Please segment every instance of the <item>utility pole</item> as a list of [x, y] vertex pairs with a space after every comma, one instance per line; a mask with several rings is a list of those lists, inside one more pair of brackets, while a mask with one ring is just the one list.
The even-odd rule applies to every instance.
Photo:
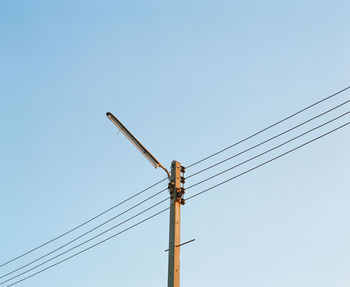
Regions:
[[[170, 202], [170, 217], [169, 240], [168, 283], [168, 287], [180, 287], [180, 209], [181, 205], [185, 205], [185, 201], [183, 197], [185, 190], [184, 186], [185, 180], [184, 176], [185, 168], [181, 166], [180, 162], [173, 161], [171, 167], [171, 175], [168, 171], [136, 138], [114, 115], [108, 112], [106, 115], [118, 128], [126, 137], [146, 158], [155, 168], [160, 167], [166, 172], [169, 180]], [[194, 240], [191, 240], [182, 244], [186, 244]]]
[[169, 186], [171, 198], [170, 199], [170, 208], [169, 241], [169, 248], [168, 271], [168, 287], [180, 287], [180, 208], [184, 203], [183, 195], [184, 193], [184, 187], [180, 185], [184, 183], [184, 177], [181, 176], [181, 173], [184, 173], [185, 169], [181, 166], [180, 162], [173, 161], [171, 167], [171, 174]]

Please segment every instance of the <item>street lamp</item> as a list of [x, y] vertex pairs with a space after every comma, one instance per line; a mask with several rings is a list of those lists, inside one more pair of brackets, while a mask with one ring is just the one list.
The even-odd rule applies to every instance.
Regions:
[[162, 165], [159, 162], [132, 134], [128, 130], [112, 113], [108, 112], [106, 114], [107, 116], [118, 128], [126, 137], [146, 158], [155, 168], [160, 167], [166, 172], [169, 180], [170, 180], [170, 175], [167, 169]]
[[106, 115], [130, 141], [146, 158], [155, 168], [160, 167], [166, 172], [169, 180], [170, 200], [170, 213], [169, 236], [168, 273], [168, 287], [180, 287], [180, 246], [182, 245], [180, 242], [180, 208], [185, 202], [183, 197], [184, 193], [184, 177], [181, 176], [185, 170], [178, 161], [173, 161], [171, 165], [171, 175], [165, 167], [161, 165], [157, 159], [139, 142], [117, 118], [113, 114], [108, 112]]

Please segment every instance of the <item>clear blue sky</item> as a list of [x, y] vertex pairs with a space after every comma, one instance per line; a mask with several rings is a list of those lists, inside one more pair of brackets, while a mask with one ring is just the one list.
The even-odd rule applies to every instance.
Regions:
[[[5, 0], [0, 2], [0, 160], [0, 193], [1, 263], [71, 228], [164, 177], [162, 170], [155, 170], [117, 130], [105, 116], [106, 111], [113, 112], [167, 168], [174, 159], [188, 165], [348, 85], [350, 72], [349, 1], [38, 1]], [[350, 283], [350, 216], [349, 149], [350, 131], [348, 127], [298, 151], [188, 202], [182, 209], [182, 240], [197, 239], [181, 249], [181, 286], [297, 287], [348, 287]], [[168, 214], [164, 214], [90, 251], [16, 286], [86, 286], [166, 286], [167, 276]], [[349, 91], [286, 123], [191, 170], [188, 174], [235, 153], [348, 99]], [[188, 191], [189, 196], [349, 120], [348, 116], [270, 155]], [[73, 234], [1, 269], [1, 275], [71, 239]], [[284, 137], [285, 140], [348, 110], [348, 105]], [[188, 181], [188, 185], [256, 154], [258, 150]], [[102, 217], [99, 223], [125, 209], [121, 208]], [[259, 149], [264, 150], [281, 142], [282, 138]], [[165, 184], [148, 192], [145, 197], [163, 188]]]

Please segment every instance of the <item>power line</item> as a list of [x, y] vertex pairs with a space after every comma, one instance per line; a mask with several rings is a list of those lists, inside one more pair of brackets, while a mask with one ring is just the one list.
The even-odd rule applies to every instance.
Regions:
[[234, 166], [227, 169], [207, 178], [192, 185], [187, 188], [187, 190], [193, 187], [203, 183], [209, 180], [227, 172], [244, 164], [255, 159], [272, 151], [287, 144], [288, 143], [293, 141], [309, 133], [326, 125], [350, 113], [350, 111], [347, 112], [322, 124], [311, 129], [301, 134], [278, 145], [273, 147], [270, 149], [250, 158]]
[[189, 168], [209, 159], [227, 150], [244, 142], [262, 133], [267, 130], [268, 130], [277, 125], [313, 107], [325, 101], [330, 99], [347, 90], [350, 88], [350, 86], [347, 86], [347, 87], [333, 94], [314, 103], [300, 110], [293, 114], [288, 116], [277, 122], [253, 134], [229, 146], [210, 155], [187, 166], [186, 168]]
[[0, 275], [0, 279], [5, 277], [16, 272], [44, 258], [61, 249], [76, 241], [86, 235], [106, 224], [115, 219], [134, 209], [142, 204], [146, 202], [168, 189], [166, 188], [162, 190], [149, 197], [137, 204], [118, 214], [109, 219], [108, 220], [103, 222], [97, 226], [91, 229], [68, 242], [55, 249], [32, 261], [8, 273], [1, 276]]
[[188, 179], [201, 173], [212, 168], [221, 164], [227, 161], [245, 153], [258, 147], [266, 143], [283, 135], [305, 124], [322, 116], [346, 104], [350, 102], [350, 100], [348, 100], [326, 111], [307, 120], [289, 129], [274, 136], [251, 147], [233, 155], [208, 167], [205, 168], [186, 177], [186, 179]]
[[[166, 180], [168, 178], [165, 178], [160, 181], [152, 185], [137, 193], [123, 201], [109, 208], [88, 220], [65, 232], [57, 236], [50, 240], [45, 242], [30, 250], [20, 255], [1, 264], [0, 263], [0, 268], [31, 253], [45, 246], [54, 241], [55, 241], [85, 225], [115, 208], [130, 200]], [[222, 152], [248, 140], [269, 129], [297, 115], [335, 96], [349, 89], [349, 86], [309, 106], [304, 108], [293, 114], [265, 128], [257, 132], [252, 135], [241, 140], [227, 147], [204, 158], [187, 166], [186, 168], [189, 168], [202, 162], [218, 154], [222, 153]]]
[[[292, 149], [258, 165], [239, 174], [215, 185], [191, 196], [186, 200], [189, 200], [202, 194], [221, 185], [239, 177], [252, 171], [271, 162], [288, 154], [298, 149], [330, 134], [350, 124], [350, 122], [348, 122], [328, 132]], [[16, 284], [34, 276], [44, 271], [68, 260], [106, 241], [111, 239], [124, 232], [164, 212], [170, 208], [168, 207], [137, 223], [119, 232], [80, 251], [62, 260], [26, 277], [14, 282], [6, 286], [8, 287], [12, 286]], [[5, 281], [0, 283], [3, 284], [20, 276], [60, 256], [88, 242], [100, 235], [96, 235], [96, 236], [50, 259], [28, 270]], [[162, 201], [137, 214], [121, 223], [118, 226], [130, 220], [170, 198], [167, 198]], [[115, 226], [102, 233], [104, 233], [116, 227]]]
[[[269, 163], [290, 153], [298, 149], [326, 136], [350, 124], [350, 121], [344, 124], [305, 143], [294, 148], [271, 159], [260, 164], [237, 175], [215, 185], [202, 191], [195, 194], [186, 199], [189, 200], [194, 198], [208, 191], [226, 183], [243, 175], [248, 173]], [[154, 217], [170, 209], [168, 207], [133, 225], [117, 233], [112, 235], [105, 239], [94, 244], [62, 260], [51, 265], [28, 276], [10, 284], [5, 287], [9, 287], [19, 283], [43, 272], [68, 260], [74, 257], [107, 241], [137, 226], [144, 222], [149, 220]], [[6, 282], [2, 282], [2, 284]]]
[[[116, 225], [115, 225], [104, 231], [74, 246], [67, 250], [56, 255], [55, 256], [48, 259], [41, 263], [36, 265], [31, 268], [8, 279], [4, 281], [0, 282], [0, 286], [12, 280], [29, 272], [53, 260], [77, 248], [93, 240], [110, 231], [131, 220], [164, 202], [170, 198], [171, 197], [168, 197], [164, 199], [149, 207], [129, 218]], [[101, 241], [99, 242], [101, 243], [107, 240], [106, 239]], [[111, 236], [107, 238], [112, 238], [115, 236]], [[95, 246], [99, 244], [97, 244], [92, 245]], [[87, 250], [91, 248], [87, 248], [86, 250]], [[82, 252], [78, 252], [79, 254]]]
[[73, 228], [65, 232], [46, 242], [41, 244], [38, 246], [16, 257], [5, 262], [0, 265], [0, 268], [8, 264], [25, 256], [33, 252], [34, 251], [39, 249], [45, 246], [54, 241], [55, 241], [72, 232], [83, 226], [96, 219], [108, 212], [123, 204], [139, 195], [143, 193], [166, 180], [168, 178], [165, 178], [160, 181], [159, 181], [144, 189], [130, 197], [109, 208], [95, 216], [87, 220]]
[[307, 142], [292, 149], [273, 158], [258, 165], [239, 174], [215, 185], [195, 194], [187, 198], [186, 200], [189, 200], [202, 194], [208, 191], [228, 182], [241, 176], [250, 172], [267, 164], [288, 154], [296, 150], [328, 135], [350, 124], [350, 122], [348, 122], [330, 131]]
[[[164, 179], [139, 192], [125, 200], [104, 211], [90, 219], [62, 234], [28, 251], [0, 265], [2, 267], [36, 250], [66, 235], [83, 226], [106, 213], [146, 191], [151, 188], [166, 180], [167, 178]], [[265, 128], [248, 137], [198, 161], [186, 167], [188, 168], [198, 164], [251, 138], [309, 109], [343, 92], [349, 89], [349, 86], [299, 111]], [[28, 272], [84, 244], [134, 218], [168, 199], [168, 197], [162, 201], [141, 212], [117, 225], [67, 250], [24, 272], [0, 283], [3, 284]], [[11, 272], [0, 277], [2, 278], [11, 274], [43, 258], [64, 247], [114, 219], [148, 200], [166, 189], [164, 189], [151, 197], [131, 208], [99, 225], [62, 246], [39, 258]], [[339, 127], [308, 142], [276, 157], [232, 178], [194, 195], [187, 199], [190, 199], [220, 185], [270, 162], [320, 138], [349, 124], [349, 122], [344, 125]], [[348, 102], [348, 101], [319, 115], [268, 140], [256, 145], [240, 154], [252, 149], [294, 129], [310, 121], [323, 115]], [[236, 156], [236, 155], [189, 176], [188, 178], [200, 173], [228, 160]], [[122, 231], [119, 234], [169, 209], [168, 208]], [[304, 135], [309, 132], [345, 115], [350, 112], [344, 114], [293, 139], [293, 140]], [[188, 189], [203, 182], [223, 173], [222, 172], [207, 179], [189, 187]], [[285, 144], [292, 140], [286, 142], [253, 158], [255, 158]], [[8, 286], [11, 286], [33, 276], [33, 274]], [[56, 265], [54, 264], [34, 274], [37, 274]], [[94, 245], [95, 246], [115, 236], [114, 235]], [[85, 251], [93, 247], [89, 246]], [[82, 252], [78, 252], [75, 256]], [[62, 262], [67, 260], [66, 258]]]
[[55, 263], [26, 277], [14, 282], [9, 285], [5, 287], [9, 287], [19, 283], [30, 278], [39, 274], [47, 270], [64, 262], [70, 259], [99, 245], [123, 233], [157, 216], [166, 211], [170, 209], [168, 207], [156, 213], [137, 223], [115, 234], [110, 236], [107, 238], [88, 247], [64, 259]]

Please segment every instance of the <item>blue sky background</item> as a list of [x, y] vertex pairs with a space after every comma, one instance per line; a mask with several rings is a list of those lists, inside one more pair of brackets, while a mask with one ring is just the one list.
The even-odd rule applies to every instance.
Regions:
[[[0, 1], [0, 131], [0, 188], [1, 192], [0, 225], [0, 262], [5, 261], [71, 228], [164, 177], [162, 170], [155, 170], [116, 129], [104, 115], [108, 111], [114, 113], [167, 168], [174, 159], [188, 165], [348, 85], [350, 69], [349, 1], [44, 1]], [[300, 287], [350, 286], [349, 175], [349, 127], [281, 159], [190, 201], [182, 209], [182, 240], [197, 239], [181, 249], [181, 286]], [[168, 215], [164, 214], [90, 251], [16, 286], [166, 286], [167, 275]], [[348, 99], [350, 92], [345, 93], [247, 142], [187, 171], [187, 175], [255, 144]], [[349, 120], [348, 116], [271, 154], [188, 191], [188, 196], [230, 177]], [[348, 110], [346, 106], [259, 149], [188, 181], [187, 185], [220, 171]], [[1, 269], [1, 275], [95, 226], [91, 225]], [[105, 220], [166, 186], [162, 184], [121, 208], [108, 214], [95, 223]], [[165, 193], [153, 201], [167, 197]]]

